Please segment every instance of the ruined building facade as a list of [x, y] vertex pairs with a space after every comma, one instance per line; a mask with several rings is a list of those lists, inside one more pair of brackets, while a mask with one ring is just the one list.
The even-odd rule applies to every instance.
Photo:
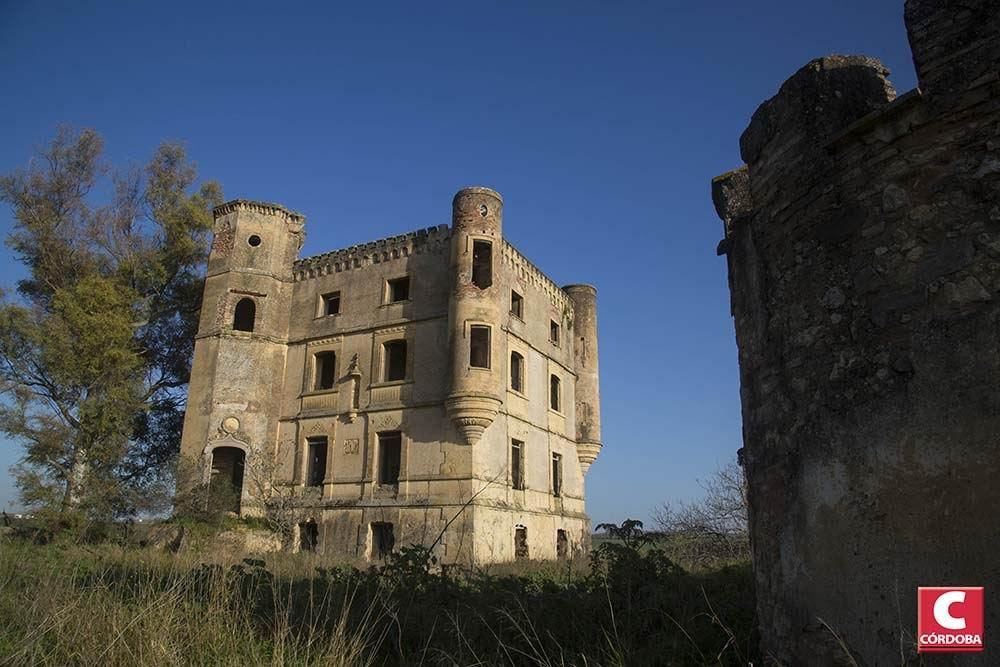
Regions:
[[[1000, 585], [1000, 536], [996, 524], [1000, 501], [1000, 65], [1000, 10], [991, 0], [908, 0], [904, 15], [920, 87], [897, 98], [883, 66], [873, 58], [832, 56], [809, 62], [755, 112], [739, 143], [746, 166], [713, 180], [713, 198], [726, 230], [719, 251], [726, 254], [739, 353], [744, 442], [759, 616], [765, 652], [787, 664], [849, 664], [896, 664], [913, 658], [917, 586], [984, 585], [988, 595]], [[997, 664], [997, 642], [986, 639], [987, 653], [962, 664]], [[986, 603], [986, 628], [1000, 629], [1000, 605]]]
[[595, 289], [587, 285], [557, 286], [502, 237], [502, 196], [488, 188], [467, 188], [454, 197], [451, 223], [299, 260], [305, 219], [278, 205], [239, 200], [217, 207], [181, 451], [212, 487], [235, 489], [234, 511], [259, 514], [276, 502], [296, 516], [296, 544], [331, 556], [376, 559], [407, 543], [430, 545], [442, 562], [471, 563], [566, 556], [587, 544], [591, 527], [584, 507], [584, 475], [601, 450]]

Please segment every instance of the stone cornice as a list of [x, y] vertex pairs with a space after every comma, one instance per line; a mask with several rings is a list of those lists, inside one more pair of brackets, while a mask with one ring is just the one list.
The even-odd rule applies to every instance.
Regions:
[[445, 224], [401, 234], [298, 260], [293, 265], [293, 272], [296, 282], [320, 276], [389, 261], [427, 252], [442, 252], [449, 248], [446, 242], [450, 239], [450, 228]]

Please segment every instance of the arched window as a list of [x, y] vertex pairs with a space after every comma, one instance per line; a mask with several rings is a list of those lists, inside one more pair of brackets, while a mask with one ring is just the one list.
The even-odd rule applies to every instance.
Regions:
[[233, 330], [252, 332], [254, 330], [256, 310], [255, 302], [250, 298], [243, 298], [237, 304], [234, 311]]
[[510, 359], [510, 381], [511, 389], [523, 393], [524, 363], [524, 359], [522, 355], [516, 352], [512, 352]]
[[560, 379], [555, 375], [550, 375], [550, 408], [556, 411], [560, 411]]

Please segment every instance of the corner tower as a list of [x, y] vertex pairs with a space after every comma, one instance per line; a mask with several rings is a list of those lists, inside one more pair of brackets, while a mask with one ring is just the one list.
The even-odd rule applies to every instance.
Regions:
[[578, 456], [582, 471], [585, 475], [602, 448], [601, 436], [598, 345], [597, 326], [596, 287], [584, 284], [577, 284], [563, 287], [573, 304], [575, 314], [573, 336], [574, 364], [577, 375], [575, 390], [575, 428]]
[[291, 301], [292, 266], [302, 244], [304, 217], [278, 205], [237, 199], [214, 208], [214, 235], [207, 270], [182, 439], [182, 458], [198, 466], [205, 481], [227, 480], [235, 493], [232, 510], [242, 510], [244, 468], [255, 453], [265, 453], [264, 444], [276, 441], [278, 400], [272, 388], [282, 383]]
[[494, 190], [483, 187], [471, 187], [458, 191], [453, 200], [451, 263], [452, 288], [449, 299], [450, 389], [446, 403], [447, 412], [468, 445], [478, 442], [486, 428], [494, 421], [502, 402], [503, 388], [503, 366], [496, 343], [501, 338], [497, 326], [504, 312], [502, 291], [496, 280], [495, 264], [502, 242], [502, 196]]

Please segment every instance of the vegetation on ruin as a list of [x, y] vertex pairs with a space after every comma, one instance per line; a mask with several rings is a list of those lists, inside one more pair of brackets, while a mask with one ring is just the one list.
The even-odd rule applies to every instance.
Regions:
[[752, 579], [748, 563], [697, 572], [686, 571], [645, 538], [635, 522], [615, 528], [587, 560], [552, 563], [517, 563], [476, 570], [438, 569], [423, 547], [404, 547], [386, 564], [365, 570], [331, 564], [312, 554], [282, 554], [225, 562], [188, 552], [176, 554], [141, 546], [136, 530], [105, 531], [99, 544], [61, 534], [42, 546], [33, 540], [35, 526], [20, 525], [15, 536], [0, 537], [0, 652], [10, 664], [111, 664], [152, 665], [189, 664], [470, 665], [744, 665], [757, 658]]

